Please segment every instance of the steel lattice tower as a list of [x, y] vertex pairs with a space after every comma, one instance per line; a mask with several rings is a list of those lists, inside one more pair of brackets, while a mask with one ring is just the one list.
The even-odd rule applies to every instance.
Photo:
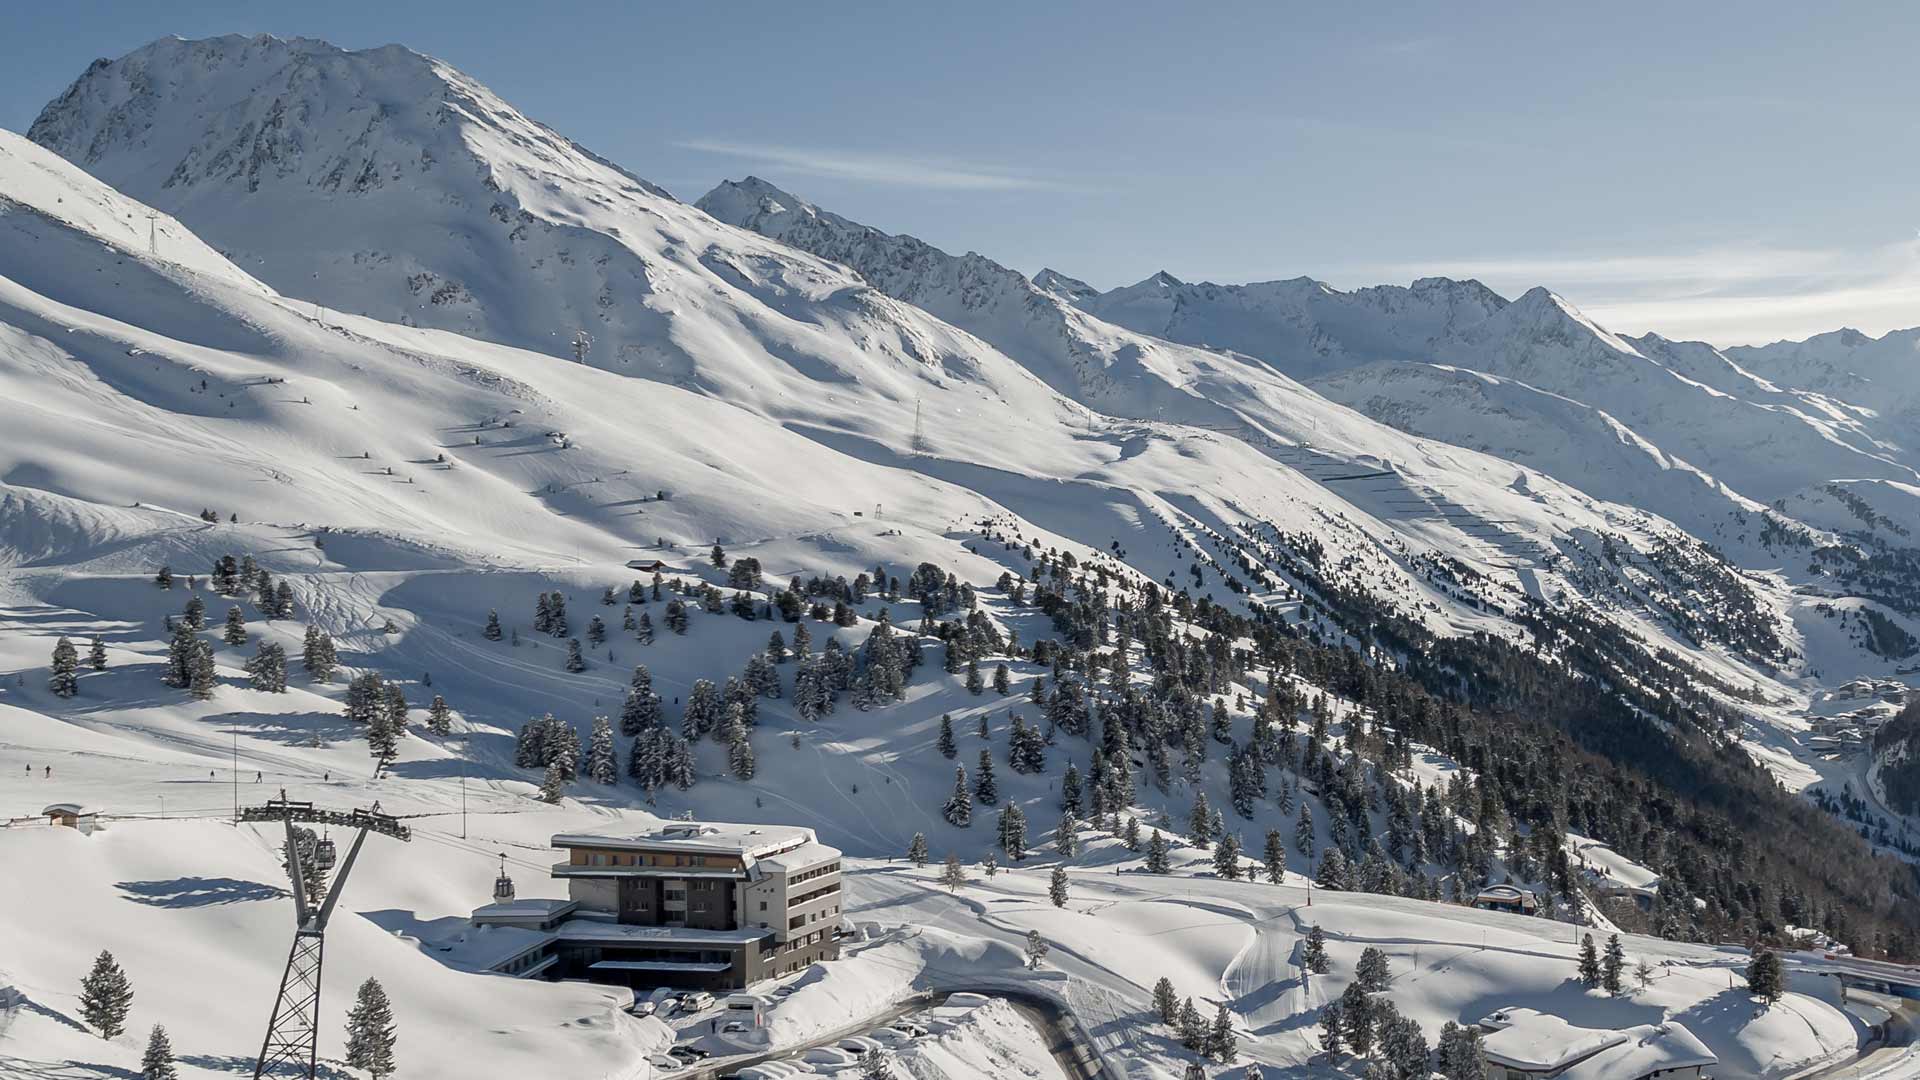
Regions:
[[[296, 931], [254, 1074], [256, 1080], [282, 1070], [313, 1080], [317, 1077], [317, 1049], [324, 949], [324, 931], [369, 830], [405, 841], [410, 839], [410, 829], [377, 809], [342, 812], [318, 810], [310, 803], [291, 803], [282, 791], [280, 798], [260, 807], [247, 807], [239, 816], [240, 821], [283, 821], [289, 873], [296, 914]], [[316, 908], [308, 895], [304, 859], [314, 858], [322, 869], [332, 868], [332, 840], [320, 840], [309, 853], [294, 832], [294, 821], [315, 822], [358, 830], [338, 873]]]

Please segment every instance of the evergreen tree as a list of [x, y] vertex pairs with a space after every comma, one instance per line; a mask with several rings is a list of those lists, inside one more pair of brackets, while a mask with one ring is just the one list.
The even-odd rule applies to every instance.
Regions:
[[98, 671], [104, 670], [107, 666], [108, 660], [106, 650], [101, 640], [97, 636], [92, 640], [88, 656], [88, 665], [91, 670]]
[[141, 1064], [141, 1080], [177, 1080], [178, 1074], [170, 1041], [164, 1028], [156, 1023], [151, 1029]]
[[1341, 1000], [1335, 999], [1322, 1007], [1319, 1016], [1321, 1032], [1319, 1043], [1322, 1049], [1327, 1055], [1330, 1064], [1338, 1064], [1344, 1048], [1345, 1019]]
[[548, 763], [540, 788], [540, 799], [553, 805], [561, 802], [573, 778], [572, 764], [563, 757], [558, 757]]
[[399, 684], [391, 682], [385, 685], [384, 708], [388, 725], [395, 739], [406, 738], [409, 733], [409, 705]]
[[79, 1005], [83, 1019], [105, 1039], [114, 1039], [123, 1032], [133, 998], [132, 985], [110, 951], [103, 950], [99, 953], [89, 974], [82, 979]]
[[1271, 829], [1266, 833], [1263, 854], [1263, 868], [1268, 883], [1277, 885], [1283, 883], [1286, 866], [1285, 850], [1279, 830]]
[[189, 665], [189, 691], [196, 700], [207, 700], [212, 697], [216, 688], [216, 676], [214, 656], [211, 643], [196, 639]]
[[966, 875], [959, 857], [955, 854], [949, 853], [945, 858], [939, 882], [949, 888], [950, 892], [957, 892], [958, 888], [966, 884]]
[[1216, 875], [1224, 880], [1237, 881], [1241, 875], [1241, 846], [1236, 834], [1228, 832], [1221, 835], [1215, 845], [1213, 863]]
[[1786, 991], [1786, 978], [1779, 956], [1767, 948], [1760, 948], [1753, 952], [1746, 973], [1746, 977], [1750, 993], [1763, 999], [1769, 1007], [1778, 1002]]
[[1024, 860], [1027, 848], [1026, 825], [1024, 815], [1018, 805], [1010, 804], [1000, 811], [997, 830], [999, 846], [1015, 862]]
[[1179, 1020], [1177, 1027], [1182, 1045], [1192, 1051], [1198, 1053], [1204, 1051], [1209, 1028], [1192, 998], [1188, 997], [1182, 1004]]
[[1313, 816], [1309, 807], [1303, 799], [1294, 833], [1294, 848], [1303, 858], [1312, 859], [1315, 852], [1316, 842]]
[[250, 677], [250, 684], [253, 689], [273, 693], [284, 693], [287, 687], [285, 648], [277, 642], [262, 640], [257, 645], [255, 655], [246, 662], [245, 669]]
[[1220, 1002], [1217, 1006], [1216, 1015], [1209, 1031], [1204, 1052], [1210, 1057], [1224, 1064], [1234, 1064], [1237, 1060], [1237, 1037], [1232, 1027], [1231, 1016], [1225, 1002]]
[[1391, 977], [1389, 959], [1383, 951], [1374, 946], [1368, 946], [1363, 949], [1355, 969], [1355, 978], [1367, 992], [1377, 992], [1386, 990], [1389, 986]]
[[205, 604], [198, 596], [194, 596], [186, 604], [183, 613], [183, 621], [192, 629], [196, 631], [203, 629], [205, 625]]
[[1585, 987], [1592, 988], [1599, 986], [1601, 981], [1601, 969], [1597, 951], [1591, 933], [1583, 936], [1579, 951], [1578, 968], [1578, 978]]
[[1624, 950], [1618, 933], [1610, 934], [1602, 959], [1601, 982], [1610, 995], [1618, 995], [1623, 989], [1622, 975], [1625, 964]]
[[1136, 816], [1128, 815], [1123, 833], [1123, 842], [1128, 851], [1137, 852], [1141, 850], [1140, 822]]
[[427, 726], [430, 733], [439, 736], [451, 735], [451, 711], [443, 696], [436, 694], [431, 701], [428, 712]]
[[988, 849], [984, 854], [981, 862], [983, 871], [987, 878], [992, 879], [998, 872], [997, 858], [993, 849]]
[[377, 1080], [395, 1072], [394, 1048], [397, 1042], [397, 1027], [387, 995], [377, 979], [369, 978], [359, 988], [355, 1004], [348, 1015], [346, 1059], [349, 1066], [367, 1071]]
[[929, 858], [929, 854], [927, 842], [923, 833], [915, 833], [911, 841], [907, 853], [907, 857], [917, 868], [924, 868]]
[[501, 640], [503, 633], [497, 611], [490, 608], [483, 631], [483, 636], [486, 640], [495, 641]]
[[1056, 850], [1062, 859], [1070, 859], [1076, 854], [1077, 844], [1077, 821], [1072, 815], [1068, 814], [1062, 816], [1056, 828], [1054, 837]]
[[1330, 961], [1325, 948], [1325, 931], [1317, 924], [1310, 928], [1305, 938], [1302, 957], [1302, 963], [1306, 970], [1313, 974], [1325, 974], [1330, 968]]
[[1156, 981], [1153, 990], [1153, 1005], [1155, 1012], [1165, 1024], [1173, 1024], [1178, 1018], [1180, 1001], [1170, 978], [1163, 976]]
[[992, 679], [992, 687], [998, 695], [1005, 696], [1010, 692], [1010, 673], [1007, 663], [1001, 662], [996, 665]]
[[197, 640], [191, 627], [185, 621], [178, 621], [173, 626], [163, 681], [168, 686], [180, 689], [188, 688], [191, 682], [192, 660], [197, 647]]
[[77, 674], [78, 668], [78, 652], [67, 637], [63, 636], [58, 639], [52, 653], [49, 691], [61, 698], [70, 698], [77, 694], [78, 688]]
[[943, 808], [943, 817], [952, 825], [965, 828], [970, 826], [973, 808], [972, 796], [968, 787], [965, 769], [961, 766], [956, 766], [955, 788]]
[[1323, 856], [1316, 873], [1315, 884], [1320, 887], [1331, 889], [1346, 889], [1348, 885], [1349, 864], [1338, 846], [1329, 846]]
[[163, 565], [156, 573], [154, 580], [155, 585], [162, 589], [171, 590], [173, 582], [173, 576], [169, 566]]
[[365, 729], [368, 743], [369, 755], [378, 763], [377, 768], [382, 770], [397, 757], [399, 737], [386, 710], [378, 708]]
[[1195, 846], [1206, 849], [1214, 838], [1212, 827], [1213, 815], [1204, 791], [1196, 790], [1194, 802], [1189, 814], [1187, 834]]
[[990, 749], [984, 748], [979, 753], [978, 764], [975, 774], [975, 800], [983, 806], [994, 806], [998, 804], [997, 784], [995, 780], [992, 754]]
[[950, 714], [942, 714], [940, 721], [937, 748], [942, 755], [950, 760], [957, 756], [957, 744], [954, 736]]
[[586, 764], [586, 772], [589, 779], [599, 784], [608, 785], [617, 783], [619, 770], [617, 750], [610, 718], [603, 716], [594, 716], [591, 726]]
[[662, 720], [660, 698], [652, 689], [650, 672], [645, 665], [637, 665], [633, 673], [628, 694], [621, 715], [620, 729], [622, 734], [629, 737], [637, 737], [643, 732], [659, 727]]
[[579, 673], [585, 671], [587, 666], [582, 653], [582, 648], [578, 638], [568, 638], [565, 668], [569, 673]]
[[1370, 1055], [1374, 1045], [1375, 1028], [1374, 1023], [1375, 1002], [1359, 983], [1350, 983], [1340, 998], [1345, 1025], [1344, 1034], [1346, 1042], [1354, 1054], [1362, 1056]]
[[731, 703], [725, 707], [725, 716], [720, 734], [728, 751], [729, 769], [736, 779], [743, 781], [751, 781], [757, 770], [757, 763], [743, 716], [743, 711], [737, 703]]
[[331, 638], [309, 623], [305, 633], [302, 659], [304, 668], [311, 680], [317, 683], [325, 683], [331, 680], [336, 660]]
[[247, 638], [245, 627], [244, 613], [238, 605], [230, 607], [225, 618], [223, 633], [223, 640], [230, 646], [237, 647], [244, 644]]
[[1152, 831], [1148, 841], [1144, 869], [1149, 873], [1165, 875], [1170, 872], [1169, 853], [1168, 843], [1158, 828]]
[[1485, 1080], [1485, 1064], [1480, 1045], [1480, 1032], [1475, 1025], [1460, 1025], [1449, 1020], [1442, 1028], [1438, 1046], [1439, 1070], [1446, 1080]]
[[273, 617], [284, 618], [292, 618], [295, 613], [295, 605], [292, 591], [287, 581], [283, 580], [277, 584], [275, 591], [275, 601], [273, 611]]

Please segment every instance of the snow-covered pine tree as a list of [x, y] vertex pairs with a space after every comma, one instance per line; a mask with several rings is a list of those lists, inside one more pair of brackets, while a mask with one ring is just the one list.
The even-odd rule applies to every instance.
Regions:
[[1015, 862], [1023, 861], [1026, 855], [1027, 845], [1026, 824], [1024, 815], [1017, 804], [1009, 804], [1000, 811], [997, 826], [999, 846]]
[[396, 1067], [394, 1050], [397, 1042], [397, 1026], [388, 997], [378, 980], [370, 977], [359, 988], [347, 1022], [346, 1060], [348, 1065], [368, 1072], [377, 1080], [392, 1074]]
[[720, 736], [727, 748], [730, 770], [736, 779], [743, 781], [752, 780], [758, 768], [741, 708], [737, 703], [730, 703], [725, 708], [725, 718], [722, 723]]
[[973, 808], [972, 796], [968, 788], [966, 772], [963, 766], [956, 766], [956, 776], [954, 789], [943, 808], [943, 817], [952, 825], [959, 827], [970, 827]]
[[1333, 889], [1345, 889], [1349, 887], [1349, 865], [1347, 859], [1338, 846], [1329, 846], [1324, 853], [1315, 875], [1315, 883], [1318, 887]]
[[1232, 1027], [1231, 1015], [1225, 1002], [1220, 1002], [1217, 1006], [1216, 1016], [1209, 1030], [1204, 1051], [1207, 1055], [1223, 1064], [1233, 1065], [1237, 1060], [1237, 1037]]
[[610, 719], [605, 716], [594, 716], [591, 725], [586, 765], [586, 772], [589, 779], [600, 784], [609, 785], [617, 783], [619, 771], [617, 751]]
[[1170, 1025], [1175, 1023], [1179, 1017], [1180, 1000], [1170, 979], [1162, 975], [1155, 983], [1152, 993], [1153, 1009], [1163, 1022]]
[[77, 694], [78, 688], [77, 674], [79, 662], [78, 653], [75, 647], [67, 637], [61, 636], [52, 651], [49, 690], [60, 698], [70, 698]]
[[209, 642], [196, 639], [189, 665], [189, 692], [197, 700], [209, 700], [213, 695], [217, 685], [213, 648]]
[[929, 857], [928, 847], [925, 835], [921, 833], [915, 833], [909, 845], [907, 852], [907, 859], [917, 867], [924, 868]]
[[966, 884], [967, 880], [963, 866], [957, 854], [949, 853], [945, 858], [940, 877], [940, 883], [949, 888], [950, 892], [957, 892], [958, 888]]
[[406, 738], [409, 734], [409, 705], [400, 686], [396, 681], [385, 684], [384, 709], [388, 725], [395, 739]]
[[1069, 898], [1069, 878], [1064, 866], [1056, 865], [1052, 870], [1049, 883], [1049, 899], [1056, 908], [1064, 908]]
[[1325, 931], [1317, 924], [1310, 927], [1304, 941], [1302, 957], [1302, 966], [1311, 974], [1325, 974], [1331, 966], [1325, 945]]
[[278, 618], [292, 618], [295, 614], [295, 603], [293, 593], [287, 581], [281, 580], [275, 587], [274, 605], [271, 617]]
[[552, 804], [560, 804], [573, 780], [573, 767], [564, 757], [557, 757], [548, 763], [541, 783], [539, 796], [542, 801]]
[[286, 660], [284, 647], [277, 642], [262, 640], [257, 645], [255, 655], [246, 662], [246, 669], [250, 677], [250, 684], [253, 689], [273, 693], [284, 693], [287, 688]]
[[98, 671], [104, 670], [107, 666], [108, 660], [105, 646], [99, 638], [95, 636], [92, 640], [88, 656], [88, 665], [91, 670]]
[[1152, 831], [1147, 844], [1144, 870], [1149, 873], [1158, 874], [1170, 873], [1169, 844], [1158, 828]]
[[110, 1040], [123, 1033], [133, 997], [130, 981], [109, 950], [101, 950], [89, 974], [82, 979], [79, 1006], [83, 1019], [104, 1038]]
[[996, 665], [993, 676], [992, 686], [997, 694], [1004, 696], [1010, 692], [1010, 672], [1007, 663], [1001, 662]]
[[1217, 876], [1224, 880], [1238, 881], [1241, 875], [1241, 847], [1237, 835], [1231, 832], [1225, 832], [1219, 838], [1214, 847], [1213, 860], [1214, 869]]
[[1316, 836], [1313, 816], [1310, 808], [1303, 799], [1294, 832], [1294, 848], [1303, 858], [1312, 859], [1316, 848]]
[[586, 632], [586, 637], [589, 642], [596, 645], [604, 644], [606, 636], [605, 624], [599, 616], [595, 615], [590, 620]]
[[169, 566], [163, 565], [155, 574], [154, 583], [157, 587], [166, 590], [171, 590], [173, 582], [173, 575]]
[[1602, 959], [1601, 983], [1610, 995], [1618, 995], [1623, 989], [1623, 972], [1625, 965], [1625, 953], [1618, 933], [1613, 933], [1609, 937]]
[[1578, 977], [1584, 986], [1591, 988], [1600, 986], [1601, 972], [1597, 950], [1591, 934], [1585, 934], [1582, 939], [1579, 952], [1578, 967]]
[[1355, 978], [1367, 992], [1379, 992], [1388, 989], [1391, 981], [1390, 962], [1385, 953], [1377, 947], [1368, 946], [1363, 949], [1355, 969]]
[[1061, 804], [1064, 812], [1075, 817], [1079, 816], [1082, 810], [1082, 784], [1081, 775], [1076, 766], [1069, 762], [1061, 783]]
[[[943, 713], [940, 719], [938, 736], [936, 745], [941, 755], [951, 760], [957, 756], [957, 745], [953, 731], [951, 716]], [[798, 692], [796, 687], [796, 697]]]
[[443, 696], [436, 694], [432, 699], [428, 710], [427, 727], [430, 733], [439, 736], [451, 735], [451, 711]]
[[1263, 868], [1267, 881], [1271, 884], [1282, 884], [1286, 867], [1285, 849], [1278, 829], [1271, 829], [1266, 833], [1263, 855]]
[[189, 599], [183, 611], [183, 621], [192, 629], [196, 631], [203, 629], [205, 625], [205, 603], [197, 595]]
[[1055, 848], [1062, 859], [1071, 859], [1077, 852], [1077, 820], [1070, 814], [1063, 814], [1054, 832]]
[[992, 754], [990, 749], [984, 748], [980, 751], [974, 779], [975, 784], [974, 791], [975, 800], [982, 806], [995, 806], [999, 801]]
[[503, 632], [496, 609], [490, 609], [481, 635], [487, 640], [498, 641], [503, 637]]
[[191, 627], [183, 620], [175, 623], [169, 646], [163, 681], [167, 686], [183, 689], [187, 688], [191, 681], [192, 660], [197, 647], [197, 640]]
[[247, 639], [244, 615], [241, 608], [237, 605], [230, 606], [225, 618], [222, 638], [227, 645], [237, 647], [244, 644]]
[[140, 1075], [141, 1080], [177, 1080], [178, 1076], [170, 1040], [163, 1026], [156, 1024], [151, 1028], [142, 1059]]
[[568, 638], [564, 668], [571, 673], [579, 673], [585, 671], [587, 667], [582, 651], [581, 643], [578, 638]]
[[397, 757], [398, 739], [387, 711], [383, 708], [376, 708], [365, 730], [370, 755], [378, 764], [378, 768], [382, 769]]

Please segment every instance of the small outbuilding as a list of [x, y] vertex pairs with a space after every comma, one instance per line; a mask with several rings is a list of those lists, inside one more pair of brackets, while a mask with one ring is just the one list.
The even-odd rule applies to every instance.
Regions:
[[1499, 884], [1486, 887], [1477, 894], [1472, 902], [1474, 908], [1528, 915], [1536, 914], [1537, 900], [1531, 892], [1509, 884]]
[[98, 811], [76, 803], [56, 803], [48, 806], [42, 811], [42, 815], [48, 818], [50, 825], [73, 828], [84, 834], [90, 834], [101, 829]]

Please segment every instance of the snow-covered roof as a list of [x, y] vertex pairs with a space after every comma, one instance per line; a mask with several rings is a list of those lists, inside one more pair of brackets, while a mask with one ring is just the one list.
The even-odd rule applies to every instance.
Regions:
[[527, 898], [509, 902], [488, 904], [473, 910], [472, 915], [473, 920], [492, 919], [527, 919], [552, 917], [578, 906], [576, 901], [565, 899]]
[[1717, 1063], [1717, 1058], [1700, 1039], [1680, 1023], [1670, 1021], [1659, 1025], [1643, 1025], [1627, 1029], [1625, 1040], [1567, 1069], [1559, 1080], [1640, 1080], [1662, 1071], [1692, 1067], [1708, 1067]]
[[1494, 1012], [1480, 1022], [1481, 1027], [1492, 1029], [1482, 1040], [1483, 1050], [1490, 1061], [1528, 1072], [1554, 1072], [1625, 1041], [1628, 1037], [1624, 1031], [1591, 1029], [1574, 1026], [1563, 1018], [1527, 1008], [1513, 1007]]
[[731, 823], [674, 821], [665, 823], [649, 833], [624, 835], [586, 833], [554, 835], [552, 842], [555, 847], [580, 847], [672, 853], [738, 855], [750, 868], [759, 859], [806, 846], [814, 847], [829, 853], [822, 858], [838, 857], [840, 851], [818, 843], [814, 829], [796, 826]]
[[94, 815], [99, 812], [95, 809], [78, 803], [62, 802], [48, 805], [40, 814], [48, 816], [55, 815], [85, 816]]
[[789, 873], [807, 869], [842, 857], [841, 850], [814, 841], [794, 849], [759, 859], [758, 864], [765, 869], [779, 873]]

